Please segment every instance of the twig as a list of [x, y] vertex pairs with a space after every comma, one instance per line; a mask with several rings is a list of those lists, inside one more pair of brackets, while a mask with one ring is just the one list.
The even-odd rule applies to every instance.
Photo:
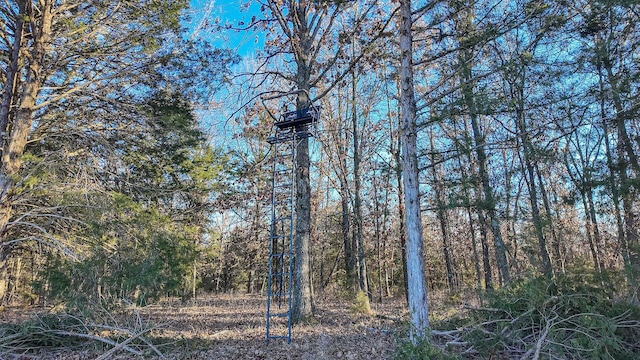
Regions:
[[436, 330], [432, 330], [431, 333], [432, 335], [446, 337], [455, 338], [457, 337], [453, 335], [458, 335], [462, 332], [460, 330], [456, 329], [454, 330], [442, 331]]
[[96, 359], [97, 360], [106, 360], [116, 352], [121, 349], [125, 348], [127, 344], [131, 342], [142, 335], [146, 330], [136, 335], [128, 338], [124, 341], [120, 343], [119, 343], [111, 349]]

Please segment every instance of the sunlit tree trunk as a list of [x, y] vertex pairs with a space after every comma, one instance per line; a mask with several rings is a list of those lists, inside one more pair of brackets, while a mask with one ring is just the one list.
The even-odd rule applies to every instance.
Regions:
[[[297, 323], [313, 314], [311, 279], [311, 259], [310, 236], [311, 213], [310, 204], [310, 174], [309, 141], [308, 136], [297, 140], [296, 150], [295, 193], [295, 238], [294, 245], [295, 249], [294, 262], [292, 313], [292, 322]], [[312, 39], [307, 21], [308, 11], [307, 4], [303, 2], [298, 2], [289, 10], [294, 12], [294, 24], [295, 32], [293, 36], [297, 44], [293, 51], [296, 65], [295, 82], [297, 90], [296, 110], [302, 110], [312, 105], [309, 97], [311, 72], [309, 54], [311, 54]]]
[[[7, 97], [6, 104], [10, 107], [13, 97], [20, 98], [13, 118], [11, 121], [8, 108], [2, 110], [2, 126], [4, 131], [2, 145], [2, 155], [0, 167], [0, 277], [5, 273], [6, 259], [10, 251], [10, 247], [7, 243], [7, 234], [9, 230], [9, 222], [12, 216], [13, 206], [12, 193], [19, 177], [18, 173], [22, 165], [22, 158], [33, 123], [33, 114], [37, 96], [40, 90], [42, 79], [41, 71], [45, 60], [46, 47], [51, 36], [52, 16], [52, 4], [50, 0], [46, 0], [41, 3], [37, 15], [30, 0], [20, 0], [19, 7], [21, 20], [16, 20], [16, 26], [20, 27], [27, 26], [30, 30], [32, 43], [27, 50], [22, 50], [28, 52], [28, 64], [25, 79], [19, 90], [14, 88], [11, 95], [3, 95], [3, 108]], [[12, 80], [12, 84], [7, 84], [6, 92], [15, 85], [15, 75], [8, 74], [7, 82]], [[16, 30], [18, 37], [14, 39], [20, 48], [21, 37], [20, 31]], [[0, 288], [6, 288], [3, 283], [7, 280], [0, 279]], [[0, 289], [0, 301], [5, 296]], [[5, 118], [4, 111], [8, 112]], [[26, 20], [25, 25], [21, 22]], [[12, 75], [14, 79], [10, 79]]]
[[406, 258], [407, 262], [407, 274], [410, 324], [411, 324], [411, 339], [415, 342], [426, 337], [429, 331], [427, 292], [424, 258], [421, 210], [420, 206], [419, 175], [417, 155], [417, 113], [414, 90], [412, 28], [411, 0], [399, 0], [400, 9], [398, 21], [400, 50], [400, 83], [402, 170], [405, 204], [406, 210], [405, 217], [407, 240]]

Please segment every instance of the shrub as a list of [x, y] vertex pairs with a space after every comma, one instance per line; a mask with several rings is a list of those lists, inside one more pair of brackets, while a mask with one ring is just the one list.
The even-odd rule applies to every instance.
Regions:
[[488, 295], [488, 307], [472, 310], [472, 326], [466, 331], [463, 338], [478, 352], [484, 357], [500, 352], [519, 357], [538, 356], [569, 359], [596, 359], [613, 358], [618, 359], [635, 358], [640, 350], [640, 345], [637, 340], [640, 328], [640, 309], [634, 305], [614, 300], [613, 290], [618, 274], [597, 274], [586, 271], [574, 271], [551, 279], [542, 276], [519, 279], [506, 287]]
[[371, 315], [374, 313], [371, 309], [369, 299], [366, 293], [359, 291], [356, 295], [352, 307], [352, 311], [357, 314], [367, 315]]
[[459, 357], [445, 352], [433, 345], [428, 338], [423, 339], [415, 343], [406, 338], [400, 341], [394, 352], [394, 359], [399, 360], [454, 360]]

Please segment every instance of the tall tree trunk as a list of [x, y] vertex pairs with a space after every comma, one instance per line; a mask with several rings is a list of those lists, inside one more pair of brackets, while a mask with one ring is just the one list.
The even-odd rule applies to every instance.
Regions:
[[383, 279], [383, 251], [381, 223], [380, 216], [381, 218], [380, 204], [379, 200], [377, 174], [376, 175], [377, 168], [374, 168], [374, 175], [372, 181], [374, 208], [374, 236], [376, 240], [376, 248], [378, 276], [378, 302], [382, 304], [383, 298], [383, 290], [384, 286]]
[[626, 119], [625, 112], [620, 95], [616, 76], [613, 73], [612, 65], [609, 60], [609, 56], [604, 56], [602, 61], [605, 68], [610, 87], [614, 105], [615, 113], [615, 122], [617, 138], [618, 168], [620, 179], [620, 192], [622, 199], [624, 213], [625, 235], [626, 251], [628, 252], [629, 262], [630, 266], [639, 265], [634, 263], [638, 261], [631, 255], [630, 248], [637, 243], [639, 238], [637, 225], [635, 220], [636, 216], [633, 203], [634, 203], [635, 194], [639, 190], [637, 185], [633, 185], [628, 173], [629, 164], [638, 178], [640, 175], [640, 165], [627, 131], [625, 121]]
[[310, 162], [308, 144], [308, 137], [299, 140], [296, 150], [296, 171], [295, 175], [296, 185], [296, 195], [295, 212], [296, 216], [295, 229], [294, 287], [292, 303], [292, 322], [297, 323], [308, 317], [313, 315], [311, 290], [310, 267], [310, 189], [309, 166]]
[[559, 269], [564, 274], [565, 268], [564, 259], [561, 250], [561, 241], [557, 233], [555, 226], [555, 222], [552, 215], [549, 197], [543, 179], [542, 174], [537, 163], [534, 163], [534, 170], [536, 174], [546, 215], [546, 218], [552, 238], [552, 243], [553, 255], [556, 269]]
[[[310, 235], [311, 214], [310, 195], [310, 174], [309, 141], [308, 136], [299, 140], [296, 149], [296, 163], [295, 182], [296, 190], [295, 211], [296, 221], [295, 226], [294, 291], [292, 306], [292, 323], [297, 323], [308, 317], [313, 315], [313, 305], [311, 283], [311, 258]], [[297, 28], [295, 41], [297, 42], [294, 52], [296, 63], [296, 71], [295, 80], [298, 92], [296, 106], [297, 111], [310, 107], [310, 82], [311, 72], [309, 54], [311, 54], [312, 40], [307, 21], [308, 9], [306, 2], [300, 2], [290, 10], [295, 12], [294, 23]], [[296, 131], [305, 129], [295, 129]]]
[[[341, 231], [343, 239], [344, 253], [344, 266], [346, 277], [346, 283], [355, 292], [357, 281], [356, 274], [354, 249], [352, 245], [350, 209], [349, 205], [351, 197], [347, 177], [348, 168], [347, 161], [348, 132], [339, 131], [331, 132], [336, 149], [337, 159], [336, 171], [338, 175], [341, 206]], [[338, 99], [338, 112], [340, 115], [344, 111], [342, 104], [341, 98]], [[342, 136], [344, 133], [344, 139]]]
[[19, 69], [19, 59], [22, 46], [23, 36], [23, 30], [25, 25], [24, 21], [26, 17], [25, 13], [26, 1], [18, 1], [18, 15], [15, 20], [15, 27], [13, 39], [13, 45], [9, 63], [6, 70], [6, 77], [4, 86], [4, 90], [2, 94], [2, 102], [0, 106], [0, 146], [4, 148], [4, 145], [7, 129], [9, 122], [9, 116], [15, 96], [17, 77]]
[[446, 211], [446, 205], [443, 192], [444, 192], [443, 185], [444, 179], [440, 179], [441, 176], [435, 155], [435, 147], [433, 130], [429, 135], [431, 150], [431, 159], [433, 175], [434, 189], [436, 201], [436, 214], [440, 227], [442, 237], [443, 255], [445, 262], [448, 290], [453, 291], [455, 287], [455, 268], [451, 254], [451, 249], [449, 236], [448, 221]]
[[549, 277], [553, 276], [553, 269], [547, 248], [546, 241], [543, 231], [543, 227], [538, 205], [538, 192], [533, 161], [533, 148], [528, 135], [525, 119], [523, 98], [524, 84], [524, 74], [522, 74], [522, 84], [516, 90], [515, 96], [518, 101], [518, 107], [516, 110], [516, 127], [518, 130], [521, 143], [522, 143], [523, 163], [525, 179], [529, 192], [529, 197], [536, 237], [538, 242], [543, 273]]
[[[463, 99], [468, 109], [472, 127], [474, 143], [478, 166], [478, 172], [484, 197], [484, 201], [480, 202], [481, 205], [479, 211], [486, 210], [490, 227], [492, 232], [496, 259], [501, 282], [506, 282], [510, 280], [510, 272], [506, 256], [506, 251], [501, 231], [500, 221], [495, 210], [496, 202], [490, 183], [487, 167], [487, 156], [485, 150], [485, 138], [480, 129], [479, 121], [475, 103], [472, 75], [470, 61], [474, 58], [470, 50], [461, 50], [461, 54], [459, 62], [461, 76], [461, 87]], [[486, 224], [482, 220], [480, 224]]]
[[[28, 48], [28, 65], [26, 69], [26, 75], [18, 97], [20, 100], [12, 122], [9, 118], [11, 114], [7, 114], [7, 123], [0, 124], [5, 127], [6, 138], [2, 143], [3, 147], [0, 168], [0, 275], [5, 274], [6, 260], [11, 248], [7, 244], [7, 232], [13, 209], [12, 192], [18, 178], [18, 173], [22, 165], [22, 158], [33, 123], [33, 113], [39, 91], [42, 83], [41, 72], [45, 58], [46, 45], [50, 42], [52, 19], [52, 5], [51, 0], [42, 1], [38, 12], [34, 11], [33, 6], [30, 0], [20, 0], [19, 8], [24, 14], [18, 16], [28, 21], [23, 26], [30, 27], [32, 45]], [[5, 296], [0, 289], [0, 301]], [[0, 288], [3, 284], [4, 279], [0, 279]], [[10, 98], [8, 104], [13, 103]], [[14, 88], [14, 93], [11, 97], [16, 96]]]
[[[19, 58], [22, 45], [25, 14], [26, 1], [18, 1], [18, 15], [15, 20], [15, 27], [13, 39], [13, 45], [9, 64], [6, 70], [6, 76], [0, 109], [0, 147], [2, 150], [2, 166], [4, 169], [4, 156], [8, 139], [7, 133], [11, 108], [15, 98], [16, 85], [19, 66]], [[5, 242], [5, 229], [8, 223], [11, 212], [10, 208], [2, 209], [10, 206], [9, 191], [11, 187], [10, 181], [3, 172], [0, 175], [0, 304], [2, 304], [4, 299], [7, 287], [7, 281], [6, 277], [7, 269], [6, 259], [9, 251]]]
[[402, 170], [406, 211], [406, 223], [407, 245], [406, 255], [407, 259], [409, 312], [411, 327], [411, 338], [414, 343], [425, 338], [429, 332], [428, 308], [424, 258], [422, 226], [419, 185], [419, 176], [417, 152], [417, 113], [414, 90], [412, 32], [411, 0], [400, 0], [398, 26], [400, 34], [400, 78], [401, 130]]
[[363, 236], [361, 186], [361, 173], [360, 169], [361, 151], [359, 141], [359, 130], [357, 124], [357, 97], [356, 92], [357, 88], [356, 67], [352, 68], [352, 108], [352, 112], [351, 116], [352, 120], [353, 142], [353, 165], [354, 187], [354, 239], [356, 244], [358, 260], [358, 280], [359, 290], [363, 292], [367, 295], [367, 307], [369, 306], [368, 302], [371, 297], [368, 285], [368, 275], [365, 256]]
[[401, 253], [403, 278], [403, 288], [407, 305], [409, 304], [408, 285], [408, 275], [406, 249], [407, 237], [405, 228], [406, 218], [404, 190], [402, 175], [402, 163], [400, 150], [401, 146], [400, 142], [402, 137], [398, 133], [398, 145], [396, 149], [392, 149], [392, 153], [396, 164], [395, 171], [396, 178], [398, 189], [398, 206], [399, 228], [398, 230]]
[[[626, 177], [626, 173], [623, 175], [619, 165], [625, 166], [619, 161], [616, 165], [611, 147], [609, 136], [609, 131], [608, 120], [606, 116], [605, 101], [605, 93], [604, 76], [602, 72], [602, 59], [598, 58], [598, 64], [597, 62], [600, 96], [600, 114], [604, 135], [603, 140], [604, 140], [607, 163], [609, 171], [608, 181], [611, 192], [614, 205], [614, 212], [616, 220], [618, 236], [617, 235], [625, 268], [629, 269], [631, 266], [628, 239], [625, 230], [620, 204], [621, 195], [620, 190], [616, 181], [616, 174], [620, 175], [621, 181]], [[595, 43], [598, 44], [597, 38]]]

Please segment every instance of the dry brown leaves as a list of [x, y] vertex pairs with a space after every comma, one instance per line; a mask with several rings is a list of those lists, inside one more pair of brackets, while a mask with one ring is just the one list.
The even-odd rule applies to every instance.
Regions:
[[[395, 335], [399, 328], [404, 309], [402, 300], [387, 299], [381, 304], [371, 304], [376, 316], [366, 316], [354, 314], [348, 301], [332, 299], [316, 299], [316, 316], [308, 321], [293, 328], [291, 343], [280, 339], [265, 341], [265, 325], [266, 299], [264, 295], [227, 294], [202, 297], [185, 303], [175, 300], [167, 300], [160, 304], [139, 309], [139, 316], [155, 327], [147, 336], [164, 354], [167, 359], [337, 359], [390, 359], [395, 347]], [[79, 350], [65, 350], [23, 358], [54, 359], [95, 359], [106, 352]], [[17, 315], [5, 311], [0, 313], [2, 320], [13, 322], [23, 317], [24, 313]], [[135, 356], [124, 352], [118, 352], [110, 359], [128, 359]], [[150, 354], [145, 359], [159, 358]]]
[[390, 319], [400, 319], [402, 309], [401, 302], [388, 300], [374, 307], [378, 316], [360, 316], [351, 312], [349, 303], [333, 299], [317, 301], [316, 316], [308, 321], [293, 328], [291, 344], [283, 340], [271, 340], [268, 344], [265, 340], [265, 319], [266, 305], [264, 296], [243, 294], [218, 296], [197, 300], [194, 304], [182, 305], [166, 305], [153, 309], [153, 316], [171, 321], [171, 326], [161, 330], [159, 336], [169, 338], [184, 338], [183, 344], [196, 344], [193, 349], [176, 349], [167, 356], [172, 359], [378, 359], [390, 359], [394, 349], [394, 334], [399, 322]]

